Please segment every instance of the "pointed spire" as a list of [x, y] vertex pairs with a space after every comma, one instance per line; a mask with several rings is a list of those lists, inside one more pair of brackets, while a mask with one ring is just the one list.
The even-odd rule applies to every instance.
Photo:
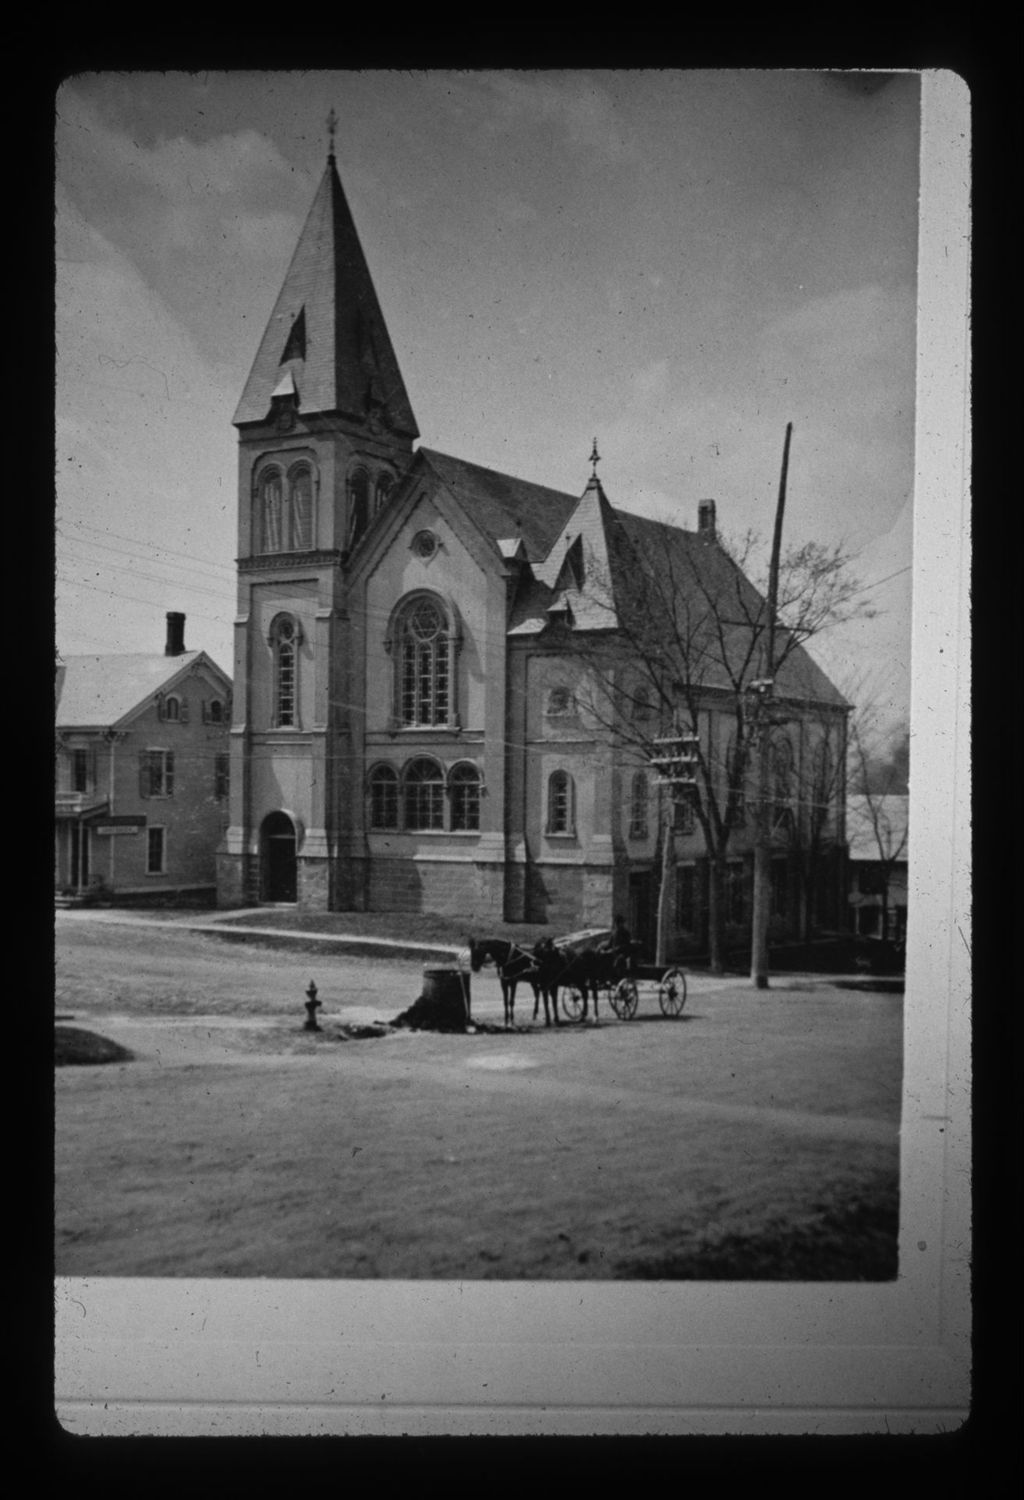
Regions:
[[370, 412], [399, 439], [410, 440], [420, 435], [350, 210], [336, 168], [333, 147], [337, 121], [333, 108], [327, 120], [331, 152], [234, 417], [235, 425], [266, 422], [283, 367], [292, 369], [301, 395], [300, 414], [335, 413], [363, 423]]

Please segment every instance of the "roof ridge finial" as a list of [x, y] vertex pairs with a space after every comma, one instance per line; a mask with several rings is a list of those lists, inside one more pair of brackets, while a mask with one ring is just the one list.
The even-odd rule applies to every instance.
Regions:
[[337, 125], [337, 116], [334, 108], [332, 104], [327, 119], [327, 124], [329, 140], [328, 163], [335, 164], [335, 136]]
[[600, 460], [600, 457], [597, 446], [596, 436], [594, 437], [592, 452], [589, 459], [592, 465], [592, 479], [597, 479], [597, 465]]

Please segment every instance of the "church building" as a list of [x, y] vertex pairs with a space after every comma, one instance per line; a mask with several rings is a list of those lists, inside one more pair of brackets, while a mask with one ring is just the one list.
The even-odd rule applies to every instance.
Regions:
[[[550, 924], [553, 932], [608, 925], [620, 910], [641, 937], [650, 928], [658, 862], [658, 794], [645, 759], [588, 708], [580, 640], [614, 636], [621, 559], [653, 548], [714, 574], [734, 567], [716, 541], [714, 503], [702, 501], [698, 531], [690, 533], [613, 508], [597, 476], [597, 452], [582, 494], [573, 496], [425, 448], [331, 153], [239, 403], [238, 575], [229, 826], [217, 860], [220, 904], [292, 903], [309, 910], [421, 912]], [[703, 851], [699, 826], [677, 822], [678, 891], [673, 908], [677, 949], [701, 942]], [[805, 652], [790, 657], [790, 694], [844, 726], [846, 704]], [[735, 843], [741, 889], [749, 867], [749, 835]], [[831, 815], [833, 841], [842, 844], [841, 798]], [[713, 737], [715, 710], [709, 699], [708, 734]]]

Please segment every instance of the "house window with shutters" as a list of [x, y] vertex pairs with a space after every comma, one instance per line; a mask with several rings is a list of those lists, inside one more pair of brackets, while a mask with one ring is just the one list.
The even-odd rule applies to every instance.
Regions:
[[160, 875], [166, 873], [166, 828], [162, 826], [149, 826], [146, 831], [147, 843], [147, 856], [146, 873], [150, 875]]
[[174, 752], [166, 749], [147, 749], [141, 753], [139, 767], [139, 792], [141, 797], [147, 799], [168, 798], [174, 795]]
[[80, 793], [89, 792], [91, 783], [90, 766], [90, 751], [86, 748], [74, 748], [71, 753], [71, 790]]

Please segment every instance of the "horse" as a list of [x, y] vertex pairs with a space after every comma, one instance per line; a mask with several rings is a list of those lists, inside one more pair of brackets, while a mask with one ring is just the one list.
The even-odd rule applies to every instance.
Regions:
[[606, 977], [610, 960], [607, 954], [587, 949], [577, 950], [571, 947], [559, 947], [550, 937], [535, 945], [534, 954], [537, 970], [536, 975], [531, 981], [536, 995], [534, 1015], [536, 1019], [540, 995], [544, 998], [546, 1016], [549, 997], [553, 1003], [556, 1022], [559, 1025], [557, 995], [560, 988], [577, 988], [584, 997], [583, 1020], [587, 1018], [591, 995], [594, 1003], [594, 1018], [598, 1020], [598, 1001], [599, 985]]
[[533, 950], [535, 971], [530, 980], [534, 995], [533, 1020], [537, 1021], [541, 1000], [543, 1000], [546, 1026], [550, 1027], [552, 1012], [555, 1026], [561, 1025], [557, 1000], [559, 980], [563, 967], [562, 957], [551, 938], [545, 938], [536, 944]]
[[504, 1023], [507, 1030], [514, 1022], [514, 1004], [517, 985], [521, 979], [526, 979], [533, 983], [537, 968], [535, 956], [531, 951], [513, 942], [503, 939], [477, 939], [469, 938], [468, 943], [471, 971], [477, 974], [486, 962], [492, 961], [496, 966], [502, 993], [504, 1012]]

